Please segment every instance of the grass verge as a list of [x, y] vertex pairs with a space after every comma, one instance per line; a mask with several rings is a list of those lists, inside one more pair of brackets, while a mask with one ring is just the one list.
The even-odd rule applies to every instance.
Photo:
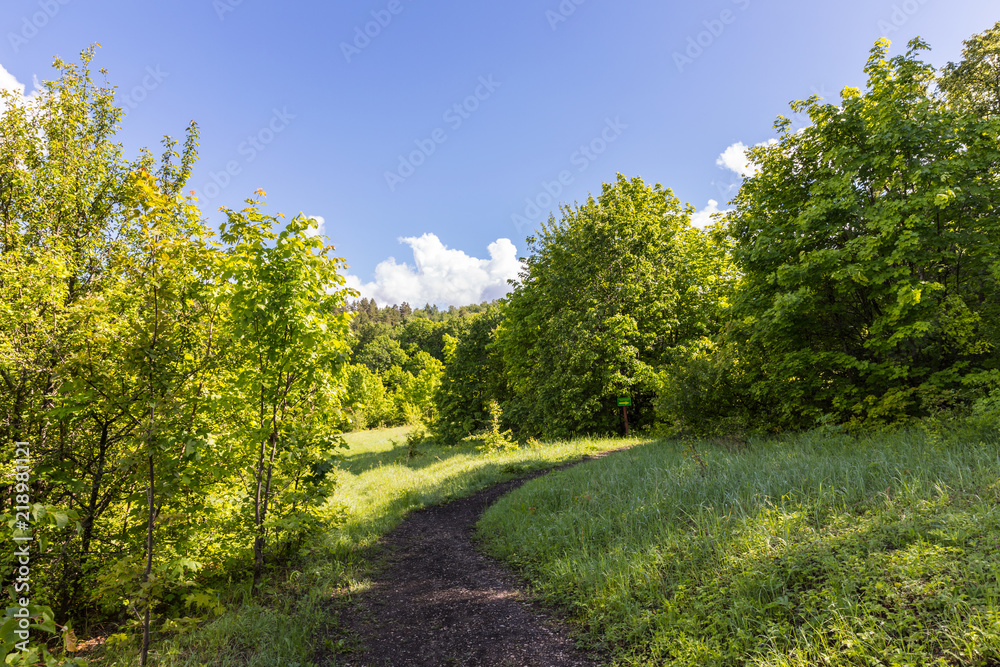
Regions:
[[[224, 592], [220, 601], [228, 610], [212, 622], [174, 624], [179, 630], [156, 641], [151, 654], [151, 664], [163, 667], [233, 666], [262, 667], [306, 667], [312, 664], [317, 651], [341, 652], [350, 642], [336, 628], [336, 605], [369, 586], [379, 540], [414, 510], [469, 495], [497, 483], [581, 459], [592, 454], [644, 442], [637, 440], [605, 439], [582, 439], [483, 455], [472, 444], [448, 447], [422, 443], [415, 449], [406, 444], [406, 427], [347, 434], [349, 448], [337, 473], [337, 489], [330, 500], [342, 520], [304, 546], [293, 560], [271, 570], [258, 599], [249, 601], [248, 584], [234, 583]], [[138, 664], [136, 642], [124, 639], [109, 642], [102, 665], [121, 666]]]
[[519, 570], [546, 601], [567, 610], [588, 642], [613, 652], [616, 665], [1000, 665], [1000, 454], [997, 439], [910, 431], [858, 438], [817, 433], [751, 444], [740, 450], [702, 443], [654, 442], [530, 482], [487, 509], [478, 530], [489, 551]]

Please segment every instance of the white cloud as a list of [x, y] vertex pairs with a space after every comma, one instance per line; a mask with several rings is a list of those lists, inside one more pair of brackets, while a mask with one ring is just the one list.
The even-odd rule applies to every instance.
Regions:
[[360, 292], [363, 297], [372, 298], [381, 305], [407, 303], [415, 307], [430, 303], [442, 306], [458, 306], [493, 300], [503, 296], [510, 290], [507, 279], [516, 279], [521, 267], [514, 244], [508, 239], [502, 237], [488, 246], [489, 259], [477, 259], [460, 250], [447, 248], [435, 234], [426, 233], [419, 237], [399, 238], [400, 242], [409, 245], [413, 252], [414, 264], [398, 263], [393, 256], [379, 263], [375, 270], [375, 281], [364, 283], [356, 276], [347, 275], [347, 284]]
[[0, 64], [0, 89], [12, 91], [23, 96], [25, 88], [24, 84], [17, 81], [16, 77], [10, 73]]
[[18, 81], [16, 77], [5, 69], [0, 63], [0, 90], [11, 91], [23, 101], [30, 101], [39, 91], [40, 85], [35, 77], [34, 84], [35, 89], [30, 95], [25, 95], [26, 86]]
[[[717, 200], [710, 199], [705, 208], [695, 212], [691, 217], [692, 226], [702, 229], [707, 227], [715, 221], [710, 216], [720, 212]], [[724, 213], [730, 209], [720, 211]]]
[[[742, 178], [749, 177], [755, 175], [759, 169], [756, 165], [752, 164], [746, 155], [748, 148], [743, 142], [737, 142], [726, 149], [716, 160], [716, 164], [732, 171]], [[778, 143], [776, 139], [773, 138], [756, 146], [767, 145], [769, 146]]]
[[325, 219], [320, 216], [306, 216], [304, 217], [309, 218], [316, 222], [317, 227], [314, 229], [310, 229], [306, 231], [307, 235], [312, 236], [321, 236], [325, 234]]
[[740, 141], [728, 147], [717, 159], [716, 163], [718, 166], [726, 168], [734, 172], [741, 177], [747, 175], [750, 170], [750, 164], [748, 159], [745, 154], [747, 146]]

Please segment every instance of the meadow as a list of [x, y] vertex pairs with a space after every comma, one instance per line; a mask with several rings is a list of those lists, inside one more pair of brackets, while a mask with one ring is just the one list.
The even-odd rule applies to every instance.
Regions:
[[656, 441], [529, 482], [488, 509], [478, 527], [485, 548], [528, 578], [535, 593], [548, 603], [567, 610], [586, 644], [611, 651], [616, 665], [992, 665], [1000, 664], [1000, 458], [996, 434], [928, 428], [856, 437], [822, 430], [795, 436], [739, 442]]

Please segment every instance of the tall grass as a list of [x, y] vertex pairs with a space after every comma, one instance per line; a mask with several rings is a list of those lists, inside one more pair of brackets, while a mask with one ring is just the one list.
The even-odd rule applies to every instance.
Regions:
[[[306, 542], [292, 560], [270, 571], [259, 599], [250, 601], [248, 582], [236, 581], [223, 592], [220, 599], [228, 611], [210, 622], [173, 624], [179, 631], [161, 636], [152, 653], [152, 664], [164, 667], [196, 667], [202, 665], [307, 667], [318, 648], [342, 648], [348, 640], [336, 625], [337, 606], [368, 586], [378, 554], [377, 541], [414, 510], [465, 496], [499, 482], [640, 441], [585, 439], [518, 449], [510, 452], [483, 454], [473, 446], [407, 445], [407, 427], [347, 434], [348, 448], [336, 474], [336, 489], [329, 501], [340, 520]], [[136, 639], [120, 636], [111, 641], [104, 664], [120, 666], [138, 664]]]
[[612, 651], [619, 665], [975, 665], [1000, 664], [1000, 455], [996, 440], [912, 431], [858, 438], [816, 433], [781, 440], [752, 442], [742, 451], [704, 443], [654, 442], [528, 483], [489, 509], [480, 524], [480, 534], [491, 552], [522, 570], [542, 597], [569, 610], [587, 640]]

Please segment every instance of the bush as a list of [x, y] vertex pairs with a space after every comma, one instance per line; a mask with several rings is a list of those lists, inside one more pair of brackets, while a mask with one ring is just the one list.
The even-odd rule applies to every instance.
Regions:
[[361, 430], [395, 423], [395, 406], [392, 396], [387, 392], [380, 375], [361, 364], [354, 364], [348, 368], [347, 376], [345, 404], [351, 409], [350, 430]]
[[752, 399], [752, 394], [739, 363], [731, 349], [705, 338], [695, 341], [679, 354], [678, 361], [658, 375], [659, 392], [655, 402], [658, 429], [669, 435], [685, 435], [708, 436], [737, 435], [754, 430], [761, 421], [764, 408]]
[[489, 427], [479, 433], [466, 437], [465, 441], [478, 441], [482, 443], [476, 448], [485, 453], [504, 452], [516, 450], [519, 445], [512, 439], [510, 430], [501, 430], [502, 409], [496, 400], [491, 400], [487, 406], [490, 416]]

